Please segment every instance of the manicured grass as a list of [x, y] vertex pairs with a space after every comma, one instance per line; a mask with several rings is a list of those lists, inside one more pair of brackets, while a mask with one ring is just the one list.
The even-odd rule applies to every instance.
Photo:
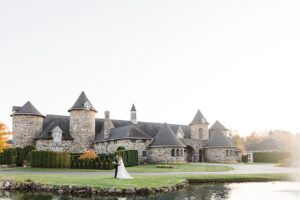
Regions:
[[0, 175], [0, 180], [11, 179], [21, 181], [25, 181], [27, 178], [37, 183], [47, 184], [54, 185], [70, 185], [85, 186], [89, 186], [99, 188], [125, 188], [132, 187], [136, 188], [149, 187], [153, 187], [170, 186], [180, 182], [183, 178], [176, 176], [177, 177], [167, 176], [135, 176], [134, 179], [122, 180], [112, 178], [112, 176], [108, 175], [74, 175], [52, 174], [47, 175], [41, 174], [17, 174], [13, 175]]
[[183, 178], [187, 179], [190, 183], [209, 183], [238, 182], [261, 182], [276, 181], [291, 180], [291, 175], [289, 174], [285, 174], [276, 173], [272, 174], [228, 174], [224, 175], [220, 174], [214, 175], [200, 175], [186, 176]]
[[[131, 167], [129, 167], [126, 169], [130, 172], [182, 172], [216, 172], [233, 170], [233, 168], [232, 167], [217, 165], [198, 165], [186, 163], [182, 164], [169, 164], [173, 166], [173, 168], [156, 168], [156, 165], [143, 165]], [[46, 168], [8, 168], [2, 170], [11, 171], [47, 171], [51, 172], [55, 171], [70, 172], [94, 172], [109, 171], [113, 171], [111, 170], [103, 170], [83, 169], [66, 169]]]
[[141, 175], [134, 176], [134, 179], [128, 180], [121, 180], [112, 178], [110, 175], [90, 175], [58, 174], [15, 174], [13, 175], [7, 174], [5, 175], [0, 175], [0, 180], [15, 179], [13, 180], [23, 181], [29, 179], [35, 182], [44, 184], [57, 185], [66, 185], [89, 186], [99, 188], [125, 188], [132, 187], [136, 188], [169, 186], [174, 185], [179, 182], [183, 180], [187, 180], [191, 183], [214, 183], [237, 182], [252, 182], [271, 181], [275, 181], [290, 180], [289, 175], [287, 174], [241, 174], [215, 175], [217, 174], [209, 175], [179, 175], [171, 176], [173, 175], [139, 176]]

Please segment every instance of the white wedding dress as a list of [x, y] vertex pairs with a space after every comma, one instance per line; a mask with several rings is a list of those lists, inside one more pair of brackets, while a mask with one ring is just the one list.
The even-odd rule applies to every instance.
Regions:
[[130, 176], [126, 169], [124, 165], [123, 160], [121, 157], [119, 163], [121, 164], [118, 166], [118, 170], [117, 177], [119, 179], [132, 179], [134, 178]]

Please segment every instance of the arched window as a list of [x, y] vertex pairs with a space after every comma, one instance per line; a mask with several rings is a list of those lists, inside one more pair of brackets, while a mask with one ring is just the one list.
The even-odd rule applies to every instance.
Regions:
[[175, 156], [175, 149], [172, 149], [171, 152], [171, 156]]
[[179, 149], [177, 149], [176, 152], [176, 156], [179, 157], [180, 156], [179, 153]]

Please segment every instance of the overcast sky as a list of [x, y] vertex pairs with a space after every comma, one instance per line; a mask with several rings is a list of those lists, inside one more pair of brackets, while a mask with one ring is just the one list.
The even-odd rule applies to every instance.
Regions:
[[110, 110], [112, 119], [129, 119], [129, 113], [132, 103], [136, 104], [138, 120], [185, 124], [190, 123], [199, 108], [211, 125], [217, 119], [228, 128], [237, 130], [243, 135], [250, 134], [253, 130], [262, 131], [272, 129], [282, 129], [300, 133], [299, 117], [300, 113], [300, 80], [299, 76], [300, 62], [300, 0], [253, 0], [249, 1], [235, 0], [222, 1], [208, 0], [183, 1], [165, 0], [120, 0], [98, 1], [54, 0], [44, 1], [0, 0], [0, 85], [1, 89], [0, 106], [0, 120], [11, 126], [11, 107], [15, 105], [21, 106], [30, 100], [42, 114], [55, 114], [68, 115], [67, 111], [73, 104], [83, 89], [97, 110], [97, 117], [103, 117], [104, 110]]

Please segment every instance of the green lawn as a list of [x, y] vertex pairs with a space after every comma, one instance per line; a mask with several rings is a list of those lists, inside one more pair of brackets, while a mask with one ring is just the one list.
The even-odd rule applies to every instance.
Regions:
[[11, 179], [22, 181], [29, 179], [35, 182], [44, 184], [59, 185], [69, 185], [86, 186], [90, 186], [98, 188], [124, 188], [133, 187], [137, 188], [148, 187], [152, 187], [169, 186], [178, 183], [182, 180], [188, 179], [190, 183], [201, 183], [232, 182], [275, 181], [285, 180], [289, 180], [289, 175], [285, 174], [246, 174], [238, 175], [240, 174], [228, 175], [189, 175], [185, 176], [181, 175], [170, 176], [172, 175], [150, 176], [142, 176], [140, 175], [134, 176], [134, 179], [128, 180], [123, 180], [115, 179], [108, 175], [84, 175], [62, 174], [17, 174], [11, 175], [5, 174], [7, 175], [0, 175], [0, 180]]
[[0, 175], [0, 180], [11, 179], [21, 181], [28, 179], [38, 183], [54, 185], [69, 185], [86, 186], [90, 186], [98, 188], [124, 188], [133, 187], [138, 188], [147, 187], [151, 187], [170, 186], [180, 182], [183, 178], [176, 176], [177, 177], [167, 176], [135, 176], [134, 179], [125, 180], [115, 179], [111, 177], [113, 176], [107, 175], [85, 175], [51, 174], [47, 175], [41, 174], [17, 174], [13, 175]]
[[[156, 168], [156, 165], [143, 165], [131, 167], [129, 167], [126, 169], [130, 172], [216, 172], [233, 170], [233, 168], [226, 166], [204, 165], [200, 165], [190, 164], [184, 163], [186, 164], [170, 164], [174, 167], [172, 168]], [[8, 171], [53, 171], [74, 172], [94, 172], [109, 171], [113, 171], [111, 170], [103, 170], [83, 169], [65, 169], [45, 168], [23, 168], [19, 167], [21, 168], [12, 168], [2, 169]]]

